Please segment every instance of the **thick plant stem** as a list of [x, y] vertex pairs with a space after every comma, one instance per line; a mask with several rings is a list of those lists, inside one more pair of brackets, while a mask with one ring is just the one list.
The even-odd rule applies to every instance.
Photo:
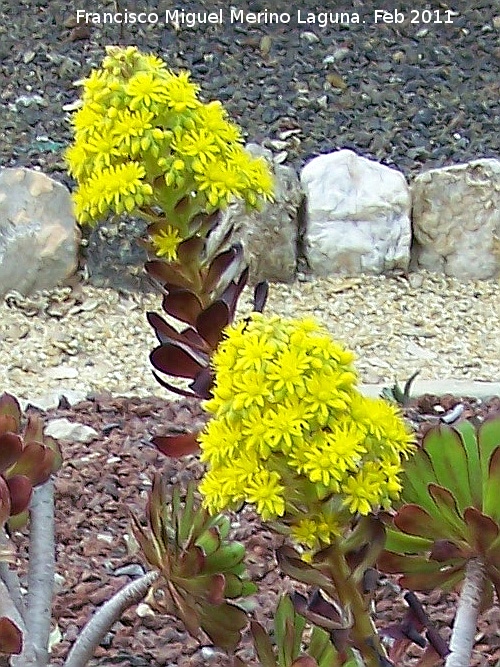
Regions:
[[[26, 606], [22, 596], [21, 585], [17, 572], [9, 567], [9, 562], [15, 562], [15, 557], [0, 561], [0, 578], [6, 586], [11, 599], [24, 622], [26, 617]], [[0, 529], [0, 551], [7, 555], [10, 551], [13, 555], [15, 551], [11, 548], [10, 541], [4, 529]]]
[[449, 647], [450, 653], [446, 660], [445, 667], [469, 667], [474, 643], [474, 639], [477, 629], [477, 623], [485, 577], [484, 562], [479, 558], [473, 558], [467, 563], [465, 578], [460, 597]]
[[30, 510], [30, 536], [27, 609], [26, 616], [27, 638], [33, 647], [36, 660], [32, 664], [38, 667], [45, 667], [48, 662], [48, 646], [51, 624], [52, 601], [54, 584], [55, 558], [54, 525], [54, 491], [53, 480], [50, 479], [41, 486], [34, 489]]
[[97, 611], [85, 626], [72, 648], [65, 662], [63, 667], [84, 667], [92, 657], [97, 647], [111, 627], [121, 616], [126, 609], [140, 601], [147, 593], [152, 583], [158, 576], [158, 572], [153, 571], [147, 573], [138, 579], [130, 583], [120, 590]]
[[335, 548], [329, 549], [329, 574], [335, 586], [341, 604], [344, 609], [349, 611], [352, 617], [352, 623], [351, 636], [365, 667], [380, 667], [386, 655], [371, 616], [363, 594], [352, 578], [350, 569], [346, 562], [345, 558], [338, 545], [331, 545]]

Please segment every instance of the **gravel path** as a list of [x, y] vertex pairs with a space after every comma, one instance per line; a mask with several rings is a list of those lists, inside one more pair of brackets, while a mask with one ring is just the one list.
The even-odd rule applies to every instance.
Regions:
[[[272, 285], [266, 311], [291, 317], [314, 315], [328, 327], [334, 337], [355, 351], [361, 382], [393, 384], [395, 380], [403, 381], [417, 370], [421, 371], [420, 378], [438, 380], [447, 378], [492, 381], [498, 380], [498, 361], [500, 357], [500, 308], [497, 282], [479, 281], [465, 284], [453, 279], [423, 273], [408, 276], [348, 278], [339, 277], [285, 285]], [[149, 310], [161, 311], [160, 299], [157, 295], [127, 294], [85, 286], [72, 291], [68, 288], [31, 299], [18, 299], [13, 293], [0, 307], [0, 386], [24, 399], [64, 388], [85, 393], [106, 389], [114, 394], [167, 396], [152, 375], [148, 356], [157, 342], [144, 314]], [[252, 292], [247, 288], [240, 310], [241, 314], [248, 312]]]

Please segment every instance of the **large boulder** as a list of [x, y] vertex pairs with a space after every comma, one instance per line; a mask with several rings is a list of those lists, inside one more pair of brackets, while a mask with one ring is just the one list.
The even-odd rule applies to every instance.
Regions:
[[479, 159], [468, 163], [427, 171], [416, 177], [411, 187], [413, 198], [413, 221], [414, 243], [412, 265], [462, 279], [485, 279], [493, 277], [500, 271], [500, 159]]
[[79, 233], [73, 213], [73, 207], [69, 191], [61, 184], [39, 172], [23, 168], [0, 168], [0, 297], [14, 289], [26, 296], [36, 291], [56, 288], [76, 271], [78, 261]]
[[214, 240], [222, 238], [229, 228], [234, 227], [229, 242], [242, 242], [245, 261], [249, 265], [251, 283], [266, 280], [280, 282], [291, 282], [295, 279], [297, 258], [298, 212], [303, 196], [297, 174], [293, 168], [274, 162], [272, 152], [256, 144], [247, 144], [246, 149], [255, 157], [264, 157], [268, 162], [275, 179], [274, 201], [265, 203], [261, 210], [246, 211], [244, 203], [235, 200], [222, 214], [220, 223], [215, 231]]
[[306, 164], [301, 173], [301, 181], [306, 197], [304, 244], [305, 256], [311, 270], [318, 276], [325, 276], [336, 273], [354, 275], [362, 273], [379, 274], [392, 269], [408, 269], [410, 256], [411, 234], [410, 212], [411, 204], [409, 188], [403, 174], [396, 170], [362, 157], [350, 150], [340, 150], [333, 153], [321, 155]]

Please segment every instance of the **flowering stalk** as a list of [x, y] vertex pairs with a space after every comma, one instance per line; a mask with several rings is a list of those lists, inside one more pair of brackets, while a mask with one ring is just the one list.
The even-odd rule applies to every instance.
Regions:
[[100, 68], [92, 71], [89, 77], [79, 82], [83, 88], [81, 106], [72, 118], [75, 140], [66, 153], [68, 168], [78, 185], [74, 198], [76, 215], [80, 223], [93, 223], [111, 214], [135, 213], [149, 222], [149, 247], [153, 254], [171, 261], [176, 260], [178, 245], [185, 239], [197, 234], [204, 238], [203, 217], [223, 208], [235, 198], [243, 199], [249, 207], [255, 207], [272, 194], [272, 178], [264, 160], [251, 157], [242, 147], [242, 138], [239, 128], [229, 120], [220, 102], [203, 103], [198, 97], [199, 87], [190, 81], [189, 72], [173, 73], [159, 57], [142, 53], [135, 47], [107, 47], [107, 54]]
[[353, 579], [351, 570], [346, 561], [339, 539], [334, 539], [328, 551], [328, 574], [335, 587], [340, 602], [343, 608], [349, 611], [352, 624], [350, 632], [351, 640], [363, 660], [363, 664], [367, 667], [379, 667], [386, 655], [371, 617], [367, 601]]
[[324, 627], [335, 634], [338, 653], [364, 661], [366, 667], [389, 665], [371, 619], [368, 601], [364, 594], [365, 576], [383, 548], [384, 528], [373, 514], [380, 507], [388, 508], [399, 495], [402, 463], [414, 450], [413, 438], [395, 408], [382, 400], [365, 398], [356, 389], [357, 376], [352, 366], [353, 355], [332, 340], [325, 329], [313, 320], [291, 320], [254, 313], [243, 322], [228, 327], [212, 358], [214, 381], [203, 407], [214, 415], [198, 438], [202, 461], [208, 466], [199, 487], [204, 505], [213, 516], [227, 508], [236, 510], [246, 503], [251, 504], [270, 527], [291, 537], [300, 550], [281, 549], [277, 556], [282, 570], [295, 579], [317, 586], [338, 602], [338, 607], [316, 597], [310, 604], [299, 602], [315, 623], [328, 612]]

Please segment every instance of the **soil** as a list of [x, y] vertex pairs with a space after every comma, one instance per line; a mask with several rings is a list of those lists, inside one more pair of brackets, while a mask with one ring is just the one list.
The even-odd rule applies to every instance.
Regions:
[[[182, 484], [202, 474], [202, 467], [195, 457], [168, 459], [158, 452], [149, 441], [153, 435], [200, 427], [205, 417], [196, 400], [169, 401], [159, 398], [118, 398], [99, 393], [72, 407], [62, 401], [59, 407], [43, 414], [47, 420], [61, 417], [93, 427], [99, 435], [89, 444], [63, 442], [64, 465], [56, 477], [57, 574], [63, 578], [53, 604], [53, 617], [63, 638], [52, 650], [52, 665], [61, 665], [79, 631], [94, 611], [119, 589], [144, 571], [144, 562], [128, 546], [129, 510], [143, 518], [147, 493], [154, 473], [161, 472], [168, 485]], [[226, 655], [190, 637], [175, 618], [162, 616], [140, 615], [134, 606], [113, 627], [89, 663], [90, 667], [115, 665], [119, 667], [158, 667], [166, 665], [199, 667], [211, 665], [229, 666], [231, 662]], [[279, 593], [291, 589], [291, 584], [278, 572], [273, 550], [282, 540], [264, 529], [254, 514], [245, 508], [238, 514], [234, 537], [246, 543], [248, 571], [259, 586], [255, 616], [261, 622], [269, 625]], [[476, 399], [424, 395], [405, 408], [405, 414], [421, 435], [430, 425], [460, 411], [459, 404], [463, 405], [462, 418], [482, 418], [500, 411], [500, 396], [482, 402]], [[499, 610], [497, 606], [483, 614], [476, 639], [473, 667], [495, 666], [500, 658]], [[391, 579], [381, 578], [377, 597], [378, 623], [383, 627], [400, 620], [406, 606]], [[419, 596], [425, 609], [445, 637], [449, 637], [457, 596], [435, 593]], [[237, 653], [249, 667], [257, 665], [246, 634]], [[17, 533], [15, 537], [23, 563], [27, 554], [26, 536]], [[415, 646], [400, 667], [414, 665], [421, 650]]]

